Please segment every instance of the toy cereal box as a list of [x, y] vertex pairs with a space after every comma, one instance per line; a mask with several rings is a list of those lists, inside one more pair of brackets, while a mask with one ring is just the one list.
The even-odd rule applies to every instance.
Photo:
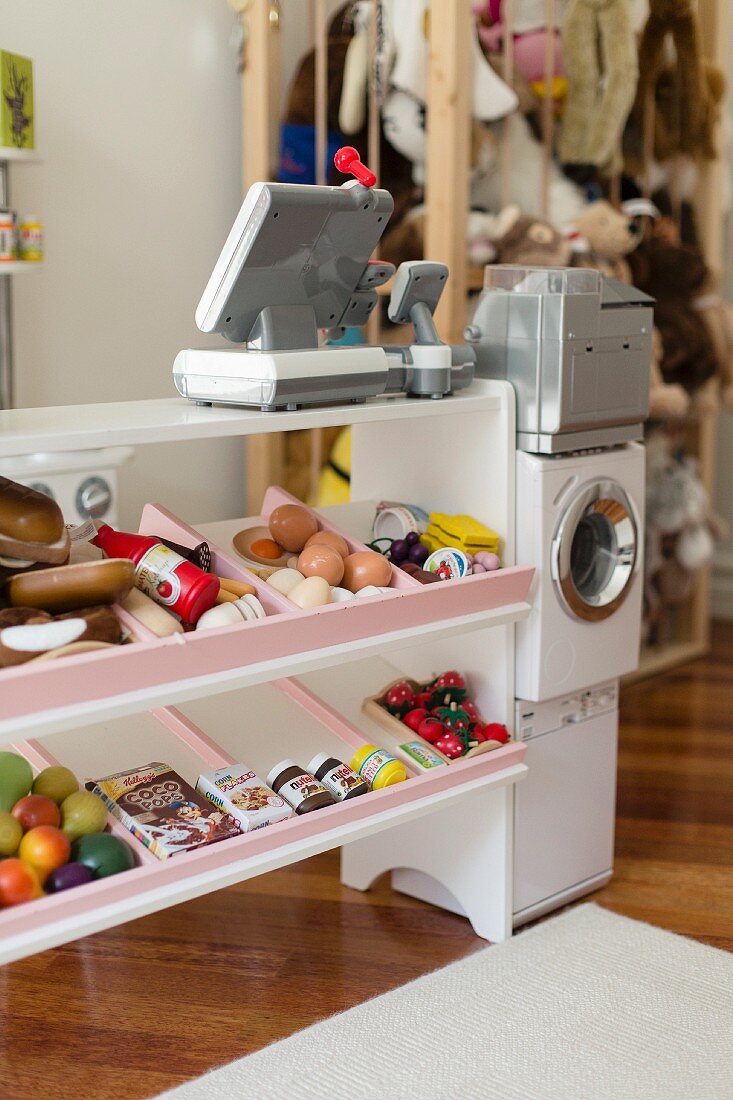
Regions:
[[251, 831], [290, 817], [293, 812], [282, 798], [273, 791], [251, 770], [244, 764], [239, 763], [200, 775], [197, 782], [197, 790], [214, 804], [237, 820], [243, 832]]
[[200, 795], [166, 763], [152, 762], [126, 772], [120, 772], [86, 783], [87, 787], [103, 799], [111, 813], [161, 860], [181, 852], [240, 834], [242, 830], [236, 819]]

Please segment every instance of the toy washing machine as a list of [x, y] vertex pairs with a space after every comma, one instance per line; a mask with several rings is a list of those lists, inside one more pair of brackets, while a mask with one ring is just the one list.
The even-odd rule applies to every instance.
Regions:
[[532, 608], [529, 617], [517, 626], [515, 695], [523, 700], [542, 701], [622, 675], [637, 667], [639, 653], [642, 588], [641, 566], [643, 534], [644, 486], [644, 448], [636, 442], [597, 452], [553, 457], [517, 452], [516, 476], [517, 559], [537, 566]]

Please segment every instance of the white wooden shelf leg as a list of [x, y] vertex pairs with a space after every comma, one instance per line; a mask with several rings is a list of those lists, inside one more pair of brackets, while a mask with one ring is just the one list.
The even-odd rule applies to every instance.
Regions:
[[341, 880], [343, 884], [364, 891], [382, 874], [391, 869], [393, 888], [468, 917], [477, 935], [493, 942], [501, 942], [512, 934], [513, 835], [513, 806], [514, 784], [469, 793], [447, 808], [347, 845], [341, 849]]

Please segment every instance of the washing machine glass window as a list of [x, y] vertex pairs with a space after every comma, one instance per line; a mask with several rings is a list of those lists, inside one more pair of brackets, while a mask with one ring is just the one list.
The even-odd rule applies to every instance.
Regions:
[[603, 480], [585, 485], [573, 498], [561, 517], [553, 544], [553, 575], [563, 608], [574, 618], [592, 622], [608, 618], [618, 609], [628, 595], [634, 577], [638, 551], [638, 531], [631, 504], [624, 490], [615, 481]]

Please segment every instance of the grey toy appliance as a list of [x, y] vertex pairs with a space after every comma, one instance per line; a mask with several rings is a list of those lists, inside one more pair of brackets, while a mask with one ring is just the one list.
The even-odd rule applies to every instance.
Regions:
[[484, 287], [466, 334], [476, 352], [476, 376], [510, 380], [517, 396], [517, 449], [539, 454], [553, 454], [617, 444], [643, 438], [642, 424], [648, 414], [648, 392], [652, 334], [652, 299], [636, 289], [587, 268], [531, 268], [496, 265], [486, 267]]
[[449, 347], [440, 341], [432, 317], [449, 274], [446, 265], [424, 261], [399, 266], [388, 310], [391, 321], [414, 324], [415, 342], [410, 347], [319, 344], [319, 330], [336, 339], [349, 327], [364, 325], [378, 302], [377, 289], [396, 273], [393, 264], [371, 259], [394, 207], [390, 192], [369, 185], [374, 177], [358, 160], [355, 150], [345, 150], [352, 156], [349, 170], [359, 177], [339, 187], [268, 183], [256, 183], [250, 188], [196, 310], [196, 323], [203, 332], [220, 334], [236, 345], [230, 348], [186, 349], [176, 357], [173, 372], [178, 393], [196, 402], [257, 406], [264, 411], [333, 402], [360, 401], [387, 393], [405, 393], [439, 398], [471, 383], [475, 354], [468, 346]]

